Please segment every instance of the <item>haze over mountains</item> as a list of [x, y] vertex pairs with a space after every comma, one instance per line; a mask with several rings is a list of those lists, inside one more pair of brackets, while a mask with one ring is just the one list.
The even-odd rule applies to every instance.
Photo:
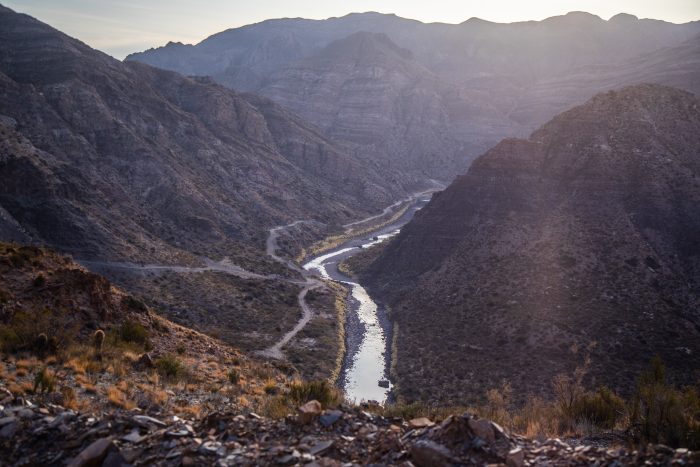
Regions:
[[589, 357], [588, 383], [593, 386], [604, 384], [622, 393], [631, 391], [636, 375], [655, 353], [661, 355], [676, 382], [692, 384], [700, 377], [700, 215], [700, 103], [696, 96], [681, 90], [653, 85], [639, 85], [605, 93], [554, 118], [526, 139], [506, 139], [475, 161], [467, 173], [430, 201], [386, 248], [365, 274], [377, 293], [388, 300], [397, 329], [396, 373], [400, 395], [408, 400], [451, 402], [483, 396], [484, 390], [508, 380], [516, 394], [548, 394], [555, 374], [570, 374]]
[[[460, 24], [431, 24], [378, 13], [353, 14], [321, 21], [298, 19], [271, 20], [215, 34], [197, 45], [170, 44], [126, 57], [186, 74], [210, 75], [225, 86], [262, 93], [329, 130], [334, 136], [357, 143], [370, 152], [377, 150], [377, 143], [365, 133], [369, 122], [376, 123], [378, 108], [386, 118], [374, 128], [391, 142], [403, 138], [403, 144], [385, 143], [383, 149], [389, 167], [404, 166], [415, 174], [450, 178], [462, 172], [469, 162], [504, 137], [526, 135], [558, 113], [589, 98], [596, 93], [617, 86], [649, 81], [677, 86], [692, 91], [697, 85], [696, 66], [683, 70], [688, 53], [697, 58], [700, 24], [696, 22], [679, 25], [621, 14], [606, 21], [588, 13], [574, 12], [540, 21], [500, 24], [473, 18]], [[368, 102], [370, 94], [381, 89], [390, 90], [379, 103]], [[650, 52], [679, 46], [691, 50], [663, 53], [664, 60]], [[358, 49], [373, 46], [366, 60], [354, 60]], [[384, 34], [388, 40], [367, 41], [371, 35], [356, 35], [360, 32]], [[413, 145], [405, 141], [423, 141], [439, 126], [441, 136]], [[600, 69], [604, 70], [587, 77], [585, 73]], [[405, 49], [403, 55], [387, 52]]]

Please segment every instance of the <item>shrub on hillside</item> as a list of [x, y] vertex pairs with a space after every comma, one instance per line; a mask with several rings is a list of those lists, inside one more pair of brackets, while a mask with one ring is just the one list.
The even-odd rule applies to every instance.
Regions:
[[237, 385], [238, 384], [240, 379], [240, 375], [238, 371], [235, 369], [231, 369], [228, 373], [228, 378], [229, 382], [233, 385]]
[[126, 321], [119, 327], [119, 337], [122, 341], [137, 344], [146, 347], [150, 346], [148, 330], [144, 326], [137, 322], [133, 321]]
[[636, 391], [630, 404], [630, 428], [638, 442], [645, 443], [649, 442], [666, 444], [675, 447], [700, 448], [700, 398], [697, 388], [676, 389], [668, 384], [666, 378], [666, 369], [661, 359], [657, 355], [652, 361], [649, 368], [639, 377]]
[[584, 393], [574, 401], [569, 415], [575, 423], [583, 422], [587, 422], [597, 427], [608, 429], [614, 428], [617, 422], [621, 420], [625, 413], [625, 404], [624, 400], [608, 388], [604, 386], [598, 389], [595, 393]]
[[342, 401], [342, 393], [336, 388], [331, 386], [326, 380], [321, 381], [299, 382], [293, 382], [290, 387], [287, 397], [295, 404], [300, 405], [312, 400], [318, 400], [324, 408], [337, 405]]
[[177, 381], [185, 379], [188, 375], [185, 365], [173, 355], [167, 355], [156, 360], [155, 366], [161, 377], [169, 381]]
[[45, 285], [46, 283], [46, 279], [44, 275], [42, 274], [40, 274], [36, 276], [33, 282], [33, 285], [36, 287], [41, 287]]

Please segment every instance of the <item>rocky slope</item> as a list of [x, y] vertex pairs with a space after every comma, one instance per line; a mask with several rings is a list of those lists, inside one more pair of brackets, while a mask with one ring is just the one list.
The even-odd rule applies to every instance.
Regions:
[[360, 146], [359, 152], [389, 167], [428, 177], [450, 179], [461, 165], [457, 155], [459, 145], [451, 136], [449, 130], [449, 118], [446, 100], [448, 89], [438, 78], [414, 60], [411, 52], [395, 45], [386, 35], [359, 32], [331, 44], [319, 52], [272, 75], [259, 92], [302, 116], [336, 138], [352, 142]]
[[645, 83], [653, 83], [676, 87], [696, 94], [700, 93], [700, 34], [676, 46], [661, 48], [618, 63], [581, 67], [570, 71], [562, 75], [541, 80], [531, 86], [520, 96], [511, 112], [511, 118], [519, 122], [542, 121], [571, 107], [571, 103], [582, 103], [594, 93], [616, 89], [626, 85]]
[[[389, 161], [388, 167], [406, 168], [415, 176], [438, 176], [449, 179], [463, 172], [464, 165], [506, 136], [525, 136], [558, 113], [583, 102], [596, 93], [623, 85], [650, 82], [674, 85], [693, 91], [693, 75], [698, 73], [698, 61], [686, 54], [667, 53], [661, 50], [676, 47], [700, 34], [700, 23], [674, 24], [619, 14], [607, 21], [588, 13], [576, 12], [539, 21], [499, 24], [473, 18], [460, 24], [429, 24], [376, 13], [353, 14], [321, 21], [297, 19], [271, 20], [215, 34], [196, 45], [171, 44], [126, 57], [130, 61], [139, 61], [189, 74], [210, 75], [223, 85], [264, 93], [354, 143], [387, 129], [388, 144], [361, 147], [361, 152], [373, 154], [379, 161]], [[377, 41], [368, 40], [379, 32], [404, 51], [396, 57]], [[685, 68], [687, 77], [678, 77], [679, 68]], [[378, 64], [378, 49], [383, 50]]]
[[[42, 248], [0, 243], [0, 390], [0, 449], [3, 465], [127, 466], [132, 465], [249, 465], [310, 464], [332, 466], [376, 463], [425, 466], [497, 463], [517, 467], [547, 463], [552, 465], [629, 464], [660, 465], [698, 463], [698, 452], [651, 445], [635, 450], [618, 447], [568, 444], [556, 438], [536, 441], [503, 430], [499, 425], [467, 413], [427, 418], [394, 417], [375, 404], [350, 405], [339, 399], [337, 392], [324, 383], [300, 383], [293, 368], [285, 365], [271, 366], [209, 337], [170, 322], [139, 301], [63, 256]], [[104, 339], [96, 340], [97, 329], [104, 331]]]
[[700, 102], [694, 95], [668, 87], [640, 85], [598, 95], [585, 104], [563, 113], [532, 134], [529, 139], [506, 139], [475, 161], [469, 171], [431, 201], [385, 249], [365, 274], [377, 292], [388, 300], [398, 332], [395, 367], [400, 395], [409, 400], [461, 401], [482, 397], [486, 388], [499, 387], [505, 379], [519, 395], [550, 393], [552, 377], [560, 373], [571, 374], [577, 365], [587, 369], [586, 385], [605, 384], [624, 394], [630, 391], [638, 373], [657, 352], [667, 364], [676, 383], [694, 383], [700, 376], [700, 318], [697, 313], [700, 296], [700, 218], [697, 204], [700, 200]]
[[[277, 367], [248, 356], [217, 340], [167, 320], [139, 300], [113, 285], [103, 277], [90, 272], [67, 257], [43, 248], [0, 243], [0, 353], [0, 386], [14, 398], [28, 397], [45, 404], [58, 404], [68, 409], [97, 413], [118, 408], [137, 409], [153, 414], [165, 412], [194, 415], [222, 404], [238, 411], [246, 408], [260, 410], [268, 398], [263, 385], [282, 385], [297, 374], [292, 367]], [[98, 347], [94, 336], [98, 329], [103, 333]], [[10, 438], [5, 431], [4, 442]]]
[[[434, 422], [424, 417], [407, 419], [390, 415], [377, 405], [365, 404], [360, 407], [343, 403], [329, 386], [298, 382], [294, 369], [282, 364], [275, 367], [244, 354], [216, 340], [170, 322], [129, 295], [65, 257], [45, 249], [0, 243], [0, 402], [0, 449], [3, 465], [127, 466], [132, 465], [257, 465], [304, 464], [331, 465], [381, 463], [427, 466], [502, 463], [517, 467], [548, 462], [554, 465], [586, 465], [598, 461], [605, 465], [644, 463], [648, 465], [691, 464], [698, 461], [698, 452], [651, 445], [638, 449], [568, 444], [557, 439], [535, 441], [504, 430], [496, 424], [468, 413], [441, 416]], [[95, 343], [95, 329], [106, 331], [99, 347]]]
[[401, 190], [390, 175], [379, 177], [372, 166], [357, 160], [298, 118], [260, 97], [237, 94], [206, 79], [192, 79], [134, 62], [121, 63], [29, 17], [0, 8], [0, 129], [2, 136], [0, 179], [1, 230], [14, 238], [43, 242], [83, 258], [166, 260], [191, 257], [192, 253], [221, 257], [228, 249], [263, 248], [266, 227], [310, 216], [327, 223], [339, 223], [388, 203]]
[[291, 414], [284, 420], [271, 420], [252, 413], [248, 415], [220, 410], [201, 419], [145, 417], [138, 413], [120, 412], [94, 417], [64, 409], [55, 405], [47, 407], [31, 403], [20, 406], [9, 406], [0, 412], [0, 442], [9, 465], [39, 464], [65, 462], [75, 466], [180, 465], [314, 465], [334, 467], [344, 465], [414, 465], [422, 467], [466, 465], [506, 465], [513, 467], [528, 465], [576, 466], [599, 465], [693, 465], [700, 461], [698, 451], [650, 445], [638, 450], [589, 446], [572, 446], [557, 439], [534, 441], [504, 432], [497, 424], [465, 414], [449, 417], [437, 424], [425, 419], [410, 420], [390, 419], [346, 406], [338, 410], [307, 412], [306, 419]]

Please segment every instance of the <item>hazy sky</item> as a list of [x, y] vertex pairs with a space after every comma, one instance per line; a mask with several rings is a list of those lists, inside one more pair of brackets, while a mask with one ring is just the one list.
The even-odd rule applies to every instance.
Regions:
[[377, 11], [429, 22], [459, 23], [471, 17], [500, 22], [536, 20], [577, 10], [593, 13], [606, 19], [620, 12], [630, 13], [642, 18], [656, 18], [678, 23], [700, 19], [700, 0], [418, 0], [0, 0], [5, 5], [17, 11], [27, 13], [85, 42], [118, 58], [122, 58], [128, 53], [162, 45], [171, 40], [187, 43], [195, 43], [218, 31], [272, 18], [289, 17], [301, 17], [319, 19], [344, 15], [351, 12]]

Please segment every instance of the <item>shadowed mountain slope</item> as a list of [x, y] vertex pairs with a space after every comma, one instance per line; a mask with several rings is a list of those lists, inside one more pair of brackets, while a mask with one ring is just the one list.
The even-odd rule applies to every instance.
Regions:
[[3, 134], [0, 162], [0, 230], [15, 239], [41, 241], [84, 258], [167, 260], [194, 252], [218, 257], [232, 248], [263, 247], [265, 227], [312, 216], [326, 223], [341, 223], [386, 204], [403, 192], [391, 174], [379, 177], [371, 164], [359, 161], [297, 117], [267, 100], [231, 91], [205, 78], [187, 78], [135, 62], [121, 63], [29, 17], [0, 8], [0, 130]]
[[518, 394], [547, 394], [553, 377], [562, 371], [568, 374], [589, 355], [588, 383], [608, 385], [623, 392], [630, 391], [635, 376], [656, 352], [667, 362], [676, 381], [690, 383], [697, 381], [700, 355], [700, 213], [700, 102], [693, 94], [662, 86], [640, 85], [598, 95], [585, 104], [561, 114], [525, 139], [506, 139], [475, 161], [470, 170], [420, 211], [368, 270], [368, 279], [389, 304], [398, 330], [396, 371], [400, 394], [407, 399], [454, 401], [482, 397], [485, 390], [508, 380]]

